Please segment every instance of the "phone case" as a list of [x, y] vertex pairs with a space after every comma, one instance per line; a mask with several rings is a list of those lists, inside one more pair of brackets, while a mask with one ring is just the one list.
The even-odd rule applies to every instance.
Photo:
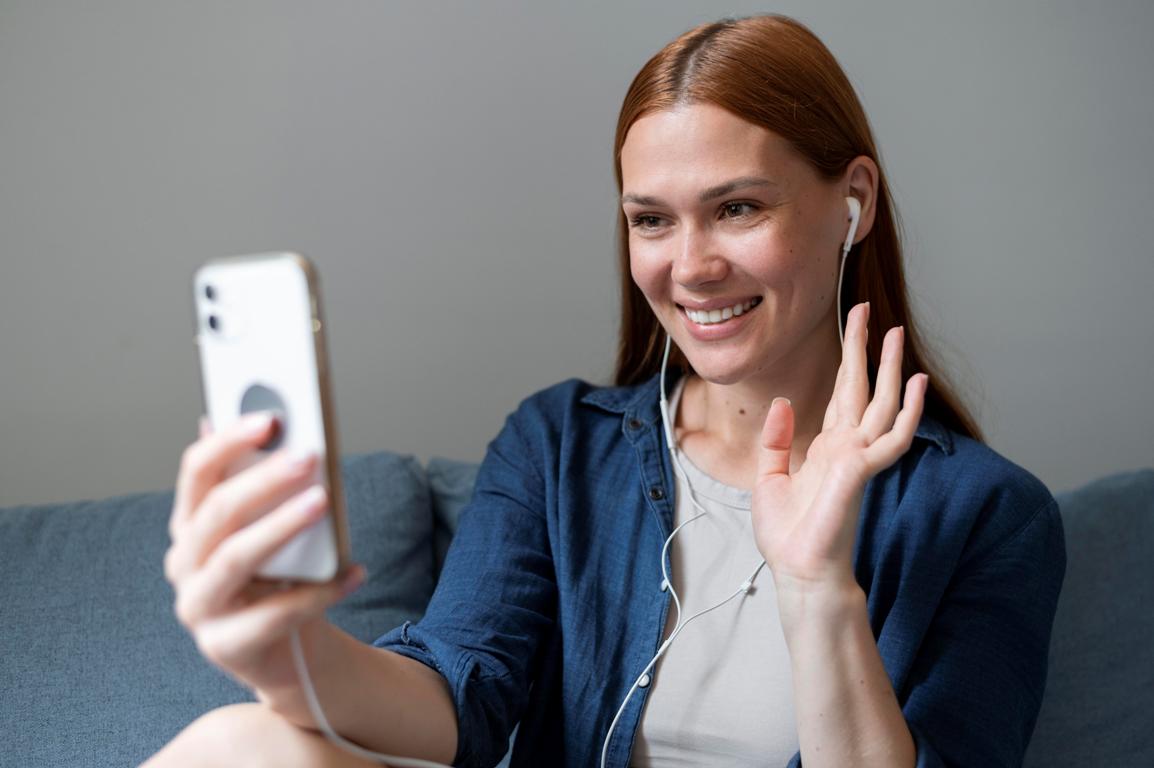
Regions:
[[325, 485], [330, 503], [329, 515], [296, 537], [265, 563], [258, 573], [265, 578], [323, 582], [335, 577], [347, 568], [349, 548], [331, 387], [329, 381], [317, 272], [307, 258], [296, 253], [270, 253], [214, 259], [203, 265], [194, 276], [197, 335], [205, 409], [215, 432], [253, 411], [271, 410], [277, 413], [282, 427], [269, 444], [228, 468], [229, 477], [262, 460], [268, 453], [284, 448], [315, 453], [319, 458], [314, 481]]

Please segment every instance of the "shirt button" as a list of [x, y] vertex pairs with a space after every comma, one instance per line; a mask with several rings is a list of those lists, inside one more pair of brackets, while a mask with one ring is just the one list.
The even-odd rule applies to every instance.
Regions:
[[641, 421], [635, 418], [629, 419], [628, 425], [630, 429], [635, 430], [640, 429], [643, 425]]
[[660, 500], [665, 498], [665, 494], [663, 489], [658, 486], [654, 486], [649, 489], [649, 497], [653, 500]]
[[641, 688], [646, 688], [650, 685], [651, 681], [650, 675], [646, 673], [642, 675], [638, 682], [638, 686]]

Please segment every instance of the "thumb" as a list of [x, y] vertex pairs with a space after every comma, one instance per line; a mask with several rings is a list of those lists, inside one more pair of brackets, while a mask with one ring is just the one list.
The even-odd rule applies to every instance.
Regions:
[[789, 473], [791, 450], [794, 428], [794, 415], [790, 399], [779, 397], [773, 400], [763, 427], [758, 462], [758, 475], [759, 479], [768, 475]]

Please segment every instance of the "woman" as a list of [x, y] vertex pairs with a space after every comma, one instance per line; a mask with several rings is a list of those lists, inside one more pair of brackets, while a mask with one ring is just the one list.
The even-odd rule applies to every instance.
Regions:
[[[768, 16], [704, 24], [674, 40], [645, 65], [626, 95], [616, 134], [623, 314], [615, 387], [568, 380], [525, 399], [490, 444], [427, 615], [365, 646], [326, 623], [322, 611], [357, 582], [268, 593], [251, 579], [260, 561], [317, 515], [300, 509], [303, 468], [275, 458], [222, 483], [223, 467], [268, 438], [268, 421], [203, 438], [185, 451], [165, 572], [177, 590], [177, 612], [208, 658], [257, 692], [260, 702], [211, 712], [176, 738], [149, 765], [188, 764], [228, 745], [277, 765], [366, 765], [318, 736], [290, 656], [289, 633], [298, 627], [325, 715], [342, 737], [375, 750], [470, 766], [493, 765], [519, 721], [512, 765], [1020, 765], [1044, 690], [1049, 635], [1065, 565], [1063, 532], [1053, 497], [1037, 479], [983, 445], [976, 426], [927, 359], [909, 310], [894, 212], [864, 112], [834, 57], [805, 27], [786, 17]], [[289, 501], [251, 527], [252, 510], [273, 498]]]

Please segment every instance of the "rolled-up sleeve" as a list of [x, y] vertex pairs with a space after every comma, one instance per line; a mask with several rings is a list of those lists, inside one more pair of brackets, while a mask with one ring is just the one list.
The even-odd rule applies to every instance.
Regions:
[[1021, 766], [1041, 705], [1046, 681], [1050, 636], [1066, 564], [1064, 533], [1057, 505], [1052, 498], [1032, 514], [1021, 528], [991, 553], [961, 567], [954, 576], [914, 661], [903, 712], [917, 746], [917, 768], [943, 768], [947, 766]]
[[446, 680], [454, 698], [458, 722], [458, 749], [453, 764], [488, 768], [498, 762], [507, 749], [509, 735], [523, 713], [539, 652], [554, 626], [556, 606], [556, 581], [546, 522], [546, 487], [539, 459], [525, 439], [525, 403], [507, 419], [502, 430], [490, 444], [476, 478], [472, 499], [463, 510], [436, 589], [423, 618], [416, 623], [409, 622], [376, 640], [373, 645], [413, 658], [439, 671]]

